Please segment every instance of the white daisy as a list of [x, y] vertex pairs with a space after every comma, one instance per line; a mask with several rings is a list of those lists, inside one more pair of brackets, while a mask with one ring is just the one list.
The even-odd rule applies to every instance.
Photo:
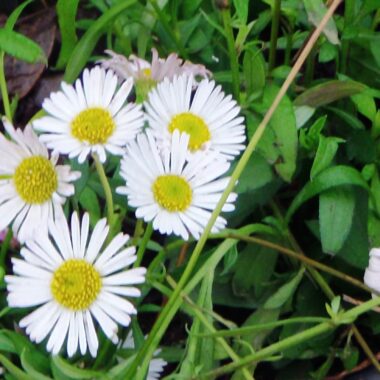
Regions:
[[[364, 278], [364, 283], [369, 287], [379, 294], [380, 294], [380, 248], [371, 248], [369, 255], [370, 255], [368, 267], [366, 268]], [[372, 296], [377, 296], [374, 292]]]
[[221, 153], [227, 158], [232, 158], [240, 153], [244, 148], [245, 135], [244, 118], [238, 116], [240, 109], [230, 95], [226, 96], [222, 91], [220, 86], [215, 86], [215, 82], [207, 79], [202, 80], [193, 95], [193, 89], [194, 77], [183, 75], [170, 81], [166, 79], [149, 93], [148, 100], [145, 104], [149, 125], [153, 130], [156, 138], [163, 141], [165, 148], [170, 140], [171, 134], [176, 130], [188, 133], [190, 137], [189, 149], [194, 152], [207, 149]]
[[81, 226], [76, 212], [71, 217], [71, 232], [65, 218], [61, 218], [49, 224], [49, 235], [39, 235], [37, 240], [29, 240], [21, 251], [22, 259], [12, 259], [14, 275], [6, 276], [8, 295], [8, 303], [10, 307], [39, 307], [20, 321], [20, 327], [25, 328], [32, 341], [41, 342], [50, 334], [47, 344], [47, 351], [58, 354], [67, 336], [67, 354], [72, 357], [79, 348], [82, 355], [86, 354], [87, 348], [94, 358], [98, 349], [98, 340], [93, 319], [97, 321], [104, 333], [113, 343], [117, 343], [118, 324], [128, 327], [132, 315], [137, 313], [135, 307], [123, 297], [140, 297], [140, 291], [131, 285], [144, 283], [146, 269], [141, 267], [123, 271], [136, 260], [135, 247], [123, 248], [130, 237], [119, 233], [108, 246], [103, 247], [109, 230], [105, 219], [99, 220], [89, 238], [89, 217], [87, 213], [83, 216]]
[[26, 126], [25, 130], [15, 129], [4, 117], [3, 122], [5, 128], [11, 140], [0, 134], [0, 231], [12, 224], [13, 232], [17, 239], [22, 242], [35, 234], [36, 230], [47, 230], [48, 221], [62, 213], [62, 207], [67, 197], [74, 194], [74, 186], [70, 183], [80, 177], [80, 173], [71, 171], [69, 165], [57, 165], [58, 155], [54, 154], [49, 158], [48, 150], [40, 141], [30, 126]]
[[82, 81], [78, 79], [74, 86], [61, 82], [62, 91], [50, 94], [50, 98], [45, 99], [42, 106], [49, 115], [34, 121], [33, 126], [36, 130], [44, 132], [39, 138], [50, 148], [67, 155], [71, 158], [76, 156], [81, 164], [91, 152], [97, 153], [103, 163], [106, 159], [106, 151], [119, 156], [124, 153], [123, 148], [129, 140], [133, 140], [144, 124], [143, 115], [140, 106], [130, 103], [124, 106], [133, 84], [133, 79], [128, 80], [122, 84], [117, 92], [117, 76], [111, 71], [107, 71], [97, 66], [90, 71], [85, 68]]
[[[186, 241], [191, 233], [197, 239], [208, 222], [209, 218], [229, 180], [227, 177], [219, 179], [229, 168], [229, 163], [221, 158], [216, 154], [206, 154], [201, 151], [189, 159], [187, 153], [189, 138], [188, 134], [181, 134], [176, 130], [172, 135], [171, 149], [160, 156], [156, 142], [150, 133], [138, 135], [137, 141], [130, 144], [121, 165], [121, 175], [126, 181], [126, 186], [117, 188], [118, 193], [128, 195], [128, 206], [137, 207], [136, 216], [148, 222], [153, 220], [153, 228], [163, 234], [174, 234], [183, 237]], [[235, 208], [232, 203], [236, 198], [236, 194], [231, 194], [223, 207], [223, 211], [231, 211]], [[226, 226], [226, 219], [218, 217], [212, 231], [216, 232]]]
[[[168, 365], [166, 361], [157, 356], [161, 353], [161, 349], [159, 349], [154, 352], [153, 359], [150, 361], [147, 375], [146, 380], [159, 380], [163, 371], [165, 366]], [[134, 349], [135, 347], [132, 331], [130, 331], [127, 336], [122, 348], [129, 349]]]
[[210, 71], [203, 65], [199, 64], [194, 64], [189, 61], [183, 62], [176, 53], [172, 53], [165, 59], [159, 57], [156, 49], [152, 47], [152, 61], [149, 62], [134, 55], [130, 55], [128, 59], [124, 56], [116, 53], [110, 50], [106, 50], [106, 53], [110, 55], [111, 59], [106, 59], [101, 61], [103, 67], [107, 69], [113, 69], [122, 79], [127, 79], [131, 77], [137, 80], [145, 79], [147, 80], [151, 80], [155, 83], [161, 82], [165, 78], [172, 79], [175, 75], [187, 74], [195, 76], [200, 76], [205, 78], [211, 75]]

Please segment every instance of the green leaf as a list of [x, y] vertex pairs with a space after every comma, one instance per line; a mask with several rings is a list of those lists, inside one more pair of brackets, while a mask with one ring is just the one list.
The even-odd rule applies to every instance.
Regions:
[[125, 10], [136, 2], [136, 0], [125, 0], [111, 7], [109, 10], [104, 13], [93, 23], [80, 40], [73, 51], [67, 64], [65, 73], [64, 80], [69, 83], [73, 82], [77, 77], [86, 64], [101, 35], [105, 32], [109, 24]]
[[13, 30], [14, 27], [22, 12], [26, 6], [30, 4], [30, 3], [35, 0], [28, 0], [22, 3], [16, 8], [14, 10], [10, 15], [7, 20], [5, 24], [5, 28], [10, 29], [8, 30]]
[[254, 153], [250, 158], [247, 165], [244, 170], [235, 189], [238, 194], [253, 191], [258, 189], [264, 186], [273, 180], [275, 177], [271, 167], [265, 159], [258, 153]]
[[33, 380], [51, 380], [51, 378], [38, 371], [34, 366], [34, 363], [33, 358], [30, 354], [29, 350], [24, 349], [20, 357], [22, 366], [24, 369]]
[[45, 62], [47, 61], [45, 54], [41, 47], [36, 43], [30, 39], [21, 34], [6, 28], [0, 28], [0, 49], [6, 53], [18, 59], [28, 62], [28, 63]]
[[6, 369], [6, 370], [18, 380], [30, 380], [30, 376], [20, 369], [4, 356], [0, 354], [0, 362]]
[[[327, 11], [326, 6], [322, 0], [303, 0], [304, 4], [309, 20], [313, 25], [317, 27], [320, 23], [325, 15]], [[330, 18], [325, 27], [323, 31], [324, 34], [329, 41], [331, 43], [335, 45], [339, 44], [338, 31], [333, 18]]]
[[332, 254], [336, 254], [342, 247], [347, 237], [351, 227], [355, 204], [355, 198], [351, 189], [349, 188], [338, 187], [324, 192], [320, 194], [319, 203], [319, 221], [322, 247], [323, 251]]
[[263, 90], [265, 86], [266, 76], [266, 66], [264, 58], [262, 54], [261, 50], [255, 47], [251, 47], [245, 51], [243, 61], [243, 70], [246, 89], [248, 96], [252, 96], [253, 93], [254, 98], [261, 96]]
[[359, 93], [359, 94], [351, 96], [352, 101], [354, 102], [356, 106], [359, 113], [360, 113], [369, 119], [369, 120], [374, 121], [376, 114], [377, 108], [376, 110], [376, 105], [375, 101], [373, 97], [365, 93]]
[[367, 267], [369, 258], [368, 254], [369, 250], [368, 223], [368, 193], [357, 186], [354, 190], [355, 196], [355, 207], [351, 228], [349, 232], [342, 248], [336, 255], [335, 257], [340, 258], [351, 265], [364, 270]]
[[269, 280], [273, 274], [278, 256], [277, 252], [269, 248], [249, 245], [239, 253], [238, 259], [234, 267], [235, 271], [232, 282], [233, 288], [236, 295], [242, 297], [253, 294], [256, 298], [262, 296], [263, 291], [266, 287]]
[[338, 51], [335, 45], [332, 44], [326, 41], [327, 42], [323, 43], [320, 49], [318, 57], [319, 62], [324, 63], [329, 62], [335, 59], [337, 55]]
[[264, 305], [264, 309], [275, 309], [279, 308], [285, 304], [292, 296], [297, 288], [303, 277], [304, 272], [305, 270], [303, 266], [296, 275], [288, 282], [282, 286], [272, 295], [268, 298]]
[[364, 84], [357, 82], [353, 81], [349, 81], [331, 80], [315, 86], [310, 88], [305, 91], [294, 100], [294, 105], [298, 106], [305, 105], [315, 108], [328, 104], [340, 99], [357, 94], [363, 91], [367, 88]]
[[338, 144], [345, 141], [343, 139], [335, 137], [325, 137], [322, 135], [320, 135], [318, 148], [316, 154], [311, 170], [310, 175], [311, 180], [322, 171], [331, 165], [332, 163], [338, 148]]
[[325, 191], [338, 186], [345, 185], [352, 185], [361, 187], [368, 190], [368, 186], [366, 182], [359, 171], [351, 167], [340, 165], [325, 169], [311, 181], [307, 183], [294, 199], [287, 211], [286, 218], [288, 224], [295, 211], [304, 203], [311, 198]]
[[81, 369], [71, 364], [70, 364], [59, 356], [52, 356], [52, 364], [59, 373], [66, 377], [73, 379], [79, 379], [77, 380], [85, 379], [89, 379], [98, 378], [103, 379], [110, 378], [103, 372], [85, 369]]
[[246, 24], [247, 23], [248, 13], [248, 9], [249, 1], [245, 0], [233, 0], [233, 3], [236, 10], [236, 12], [240, 20], [243, 24]]
[[78, 7], [79, 0], [58, 0], [56, 6], [58, 21], [59, 26], [61, 35], [61, 48], [56, 66], [58, 69], [62, 69], [65, 65], [70, 57], [71, 54], [74, 49], [77, 42], [76, 27], [76, 15]]
[[[296, 120], [292, 103], [288, 97], [284, 96], [272, 117], [268, 127], [264, 135], [259, 144], [258, 149], [269, 162], [275, 162], [275, 168], [278, 174], [286, 181], [290, 182], [296, 168], [297, 150], [298, 141], [297, 136]], [[254, 105], [255, 109], [263, 115], [271, 105], [278, 92], [278, 88], [273, 85], [269, 85], [264, 88], [263, 102]], [[258, 125], [257, 119], [253, 121], [254, 130]]]
[[91, 225], [94, 226], [96, 223], [101, 217], [101, 212], [98, 198], [94, 190], [93, 191], [90, 187], [86, 187], [81, 193], [79, 198], [79, 202], [84, 209], [89, 212], [90, 216]]

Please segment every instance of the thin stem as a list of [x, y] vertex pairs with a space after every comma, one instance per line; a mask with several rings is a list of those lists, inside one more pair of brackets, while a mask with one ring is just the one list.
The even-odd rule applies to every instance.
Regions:
[[[352, 27], [352, 23], [355, 17], [355, 6], [356, 0], [345, 0], [344, 19], [344, 29]], [[346, 73], [347, 69], [348, 58], [349, 52], [349, 43], [350, 43], [349, 39], [344, 39], [342, 40], [341, 59], [340, 71], [342, 74]]]
[[[207, 336], [216, 337], [216, 340], [226, 352], [234, 362], [240, 360], [240, 358], [235, 352], [228, 344], [224, 338], [216, 335], [217, 331], [207, 318], [199, 307], [192, 301], [190, 297], [183, 293], [181, 295], [185, 301], [192, 310], [195, 315], [206, 328], [212, 333]], [[252, 380], [254, 379], [247, 368], [243, 368], [242, 373], [245, 379]], [[167, 275], [167, 280], [170, 286], [174, 289], [176, 288], [177, 284], [174, 279]]]
[[249, 334], [255, 331], [258, 331], [280, 327], [287, 325], [303, 323], [322, 323], [330, 320], [328, 318], [318, 317], [296, 317], [288, 319], [273, 322], [254, 324], [256, 325], [242, 327], [240, 328], [236, 328], [228, 330], [222, 330], [212, 334], [200, 334], [199, 337], [228, 337], [232, 336]]
[[[360, 332], [356, 326], [352, 323], [352, 330], [356, 339], [363, 350], [367, 355], [373, 365], [380, 371], [380, 364], [373, 353]], [[336, 296], [326, 281], [318, 271], [312, 268], [307, 268], [310, 274], [320, 287], [327, 297], [331, 300]], [[299, 254], [304, 256], [304, 254], [288, 227], [287, 234], [289, 241], [292, 246]], [[281, 211], [275, 202], [271, 202], [272, 209], [273, 209], [277, 217], [285, 224], [285, 220], [283, 216]]]
[[[264, 348], [252, 354], [245, 357], [238, 362], [231, 363], [218, 368], [203, 375], [198, 376], [194, 379], [207, 379], [216, 378], [223, 374], [231, 372], [245, 366], [266, 358], [275, 354], [283, 351], [300, 343], [318, 336], [336, 327], [336, 324], [331, 320], [330, 320], [296, 334]], [[362, 314], [371, 310], [380, 304], [380, 297], [377, 297], [366, 302], [336, 317], [338, 325], [346, 320], [354, 319]]]
[[5, 262], [5, 258], [7, 253], [9, 249], [10, 244], [13, 236], [12, 230], [13, 229], [9, 228], [5, 237], [1, 245], [0, 256], [0, 267], [1, 265], [4, 269]]
[[4, 69], [4, 56], [5, 56], [4, 52], [0, 52], [0, 87], [3, 104], [5, 114], [7, 118], [11, 123], [12, 121], [12, 116], [7, 87]]
[[144, 254], [146, 250], [147, 245], [150, 239], [153, 232], [153, 228], [152, 223], [148, 223], [145, 232], [139, 245], [139, 247], [137, 253], [137, 258], [134, 264], [134, 267], [139, 267], [143, 259]]
[[228, 50], [229, 54], [231, 71], [232, 77], [232, 86], [234, 98], [239, 102], [240, 98], [240, 80], [238, 59], [237, 52], [235, 46], [235, 41], [232, 27], [232, 23], [231, 16], [229, 8], [225, 8], [221, 10], [223, 21]]
[[270, 120], [282, 99], [301, 68], [304, 62], [328, 21], [342, 0], [335, 0], [310, 38], [304, 49], [301, 53], [269, 109], [251, 139], [245, 151], [236, 166], [225, 189], [192, 253], [186, 268], [181, 277], [176, 288], [153, 326], [147, 339], [136, 356], [135, 360], [132, 362], [126, 375], [127, 378], [135, 378], [139, 380], [144, 376], [135, 377], [136, 370], [141, 363], [150, 360], [155, 350], [176, 312], [180, 306], [176, 301], [187, 282], [191, 277], [192, 273], [213, 226], [217, 218], [221, 212], [223, 206], [254, 151], [262, 136]]
[[144, 231], [143, 224], [144, 224], [143, 219], [137, 219], [133, 236], [133, 245], [137, 245], [138, 241], [138, 240], [142, 235]]
[[273, 249], [290, 257], [295, 258], [300, 261], [309, 266], [319, 269], [353, 285], [367, 292], [372, 293], [371, 289], [359, 280], [339, 271], [319, 262], [312, 259], [295, 251], [282, 246], [260, 238], [241, 235], [233, 233], [227, 235], [229, 238], [233, 238], [267, 247]]
[[271, 72], [274, 68], [276, 63], [277, 41], [278, 37], [279, 25], [281, 9], [281, 0], [275, 0], [274, 3], [272, 10], [272, 15], [271, 34], [270, 39], [269, 62], [268, 64], [269, 68], [269, 72]]
[[113, 223], [114, 210], [113, 205], [113, 200], [112, 191], [109, 183], [103, 166], [99, 159], [98, 155], [95, 153], [93, 153], [92, 156], [94, 160], [97, 172], [98, 172], [99, 178], [103, 188], [105, 196], [107, 212], [107, 218], [109, 226], [111, 227]]
[[152, 6], [157, 14], [157, 15], [165, 30], [171, 38], [176, 46], [178, 51], [180, 54], [182, 58], [188, 59], [188, 55], [180, 39], [173, 28], [169, 23], [167, 19], [166, 15], [160, 8], [156, 0], [150, 0], [149, 2]]

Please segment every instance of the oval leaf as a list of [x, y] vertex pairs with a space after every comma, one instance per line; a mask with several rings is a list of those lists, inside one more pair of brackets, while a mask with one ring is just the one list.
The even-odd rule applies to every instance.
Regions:
[[326, 169], [317, 176], [311, 181], [307, 183], [294, 199], [288, 210], [286, 217], [286, 221], [288, 224], [295, 211], [304, 203], [311, 198], [325, 191], [338, 186], [345, 185], [353, 185], [361, 187], [368, 190], [368, 186], [361, 174], [356, 169], [346, 166], [339, 166], [341, 165], [332, 167]]
[[339, 188], [334, 189], [321, 193], [319, 201], [319, 221], [322, 247], [324, 252], [335, 254], [341, 249], [346, 239], [351, 227], [352, 223], [355, 205], [355, 198], [351, 189], [339, 187]]
[[315, 108], [331, 103], [337, 100], [357, 94], [361, 92], [366, 89], [366, 86], [358, 82], [353, 81], [349, 81], [331, 80], [315, 86], [309, 89], [304, 92], [294, 100], [294, 105], [299, 106], [306, 105]]
[[16, 32], [9, 29], [1, 28], [0, 31], [0, 49], [6, 53], [18, 59], [28, 62], [28, 63], [47, 62], [45, 54], [41, 47], [35, 42], [19, 33]]

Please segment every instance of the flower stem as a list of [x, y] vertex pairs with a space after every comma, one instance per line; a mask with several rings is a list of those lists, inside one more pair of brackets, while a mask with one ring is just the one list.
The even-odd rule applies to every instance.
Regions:
[[131, 364], [125, 378], [132, 378], [139, 380], [145, 378], [143, 373], [136, 375], [136, 371], [142, 362], [149, 361], [176, 312], [180, 306], [177, 300], [186, 284], [190, 278], [210, 232], [217, 218], [221, 212], [223, 206], [254, 151], [262, 136], [270, 120], [282, 99], [301, 68], [312, 48], [332, 15], [342, 0], [335, 0], [320, 23], [311, 36], [297, 60], [269, 109], [251, 139], [245, 151], [236, 166], [227, 185], [204, 230], [191, 255], [188, 263], [180, 279], [176, 288], [169, 299], [166, 305], [162, 310], [151, 330], [150, 334]]
[[6, 81], [4, 70], [4, 55], [5, 57], [4, 51], [0, 52], [0, 87], [3, 104], [5, 115], [10, 122], [12, 122], [12, 115], [10, 105], [9, 98]]
[[[346, 29], [350, 28], [355, 17], [355, 7], [356, 1], [354, 0], [345, 0], [344, 19], [344, 29]], [[348, 39], [342, 39], [342, 49], [340, 65], [340, 73], [345, 74], [347, 70], [347, 67], [349, 51], [350, 40]]]
[[272, 17], [271, 32], [270, 41], [269, 62], [268, 64], [269, 68], [269, 72], [270, 72], [274, 69], [276, 62], [277, 43], [279, 26], [280, 17], [281, 9], [281, 0], [275, 0], [274, 3], [272, 10]]
[[98, 155], [95, 153], [93, 153], [92, 156], [94, 160], [96, 169], [98, 173], [100, 181], [104, 191], [106, 203], [107, 213], [107, 218], [108, 224], [111, 230], [112, 228], [114, 214], [113, 201], [112, 191], [109, 183], [103, 166], [99, 159]]
[[326, 265], [312, 259], [295, 251], [282, 246], [260, 238], [231, 233], [226, 236], [228, 237], [237, 239], [251, 243], [257, 244], [266, 247], [276, 250], [281, 253], [298, 260], [309, 266], [316, 268], [330, 274], [359, 288], [367, 292], [371, 293], [373, 291], [371, 289], [359, 280]]
[[137, 258], [134, 264], [134, 267], [139, 267], [143, 259], [144, 254], [146, 250], [147, 245], [150, 239], [153, 232], [153, 228], [152, 223], [148, 223], [145, 232], [139, 245], [139, 247], [137, 253]]
[[240, 81], [239, 66], [236, 48], [235, 47], [235, 41], [232, 27], [232, 23], [231, 16], [229, 8], [224, 8], [221, 12], [222, 14], [225, 33], [229, 55], [231, 68], [232, 80], [233, 95], [238, 103], [240, 99]]
[[10, 246], [13, 235], [12, 230], [13, 229], [9, 228], [3, 241], [1, 245], [0, 256], [0, 266], [2, 266], [5, 270], [5, 258]]

